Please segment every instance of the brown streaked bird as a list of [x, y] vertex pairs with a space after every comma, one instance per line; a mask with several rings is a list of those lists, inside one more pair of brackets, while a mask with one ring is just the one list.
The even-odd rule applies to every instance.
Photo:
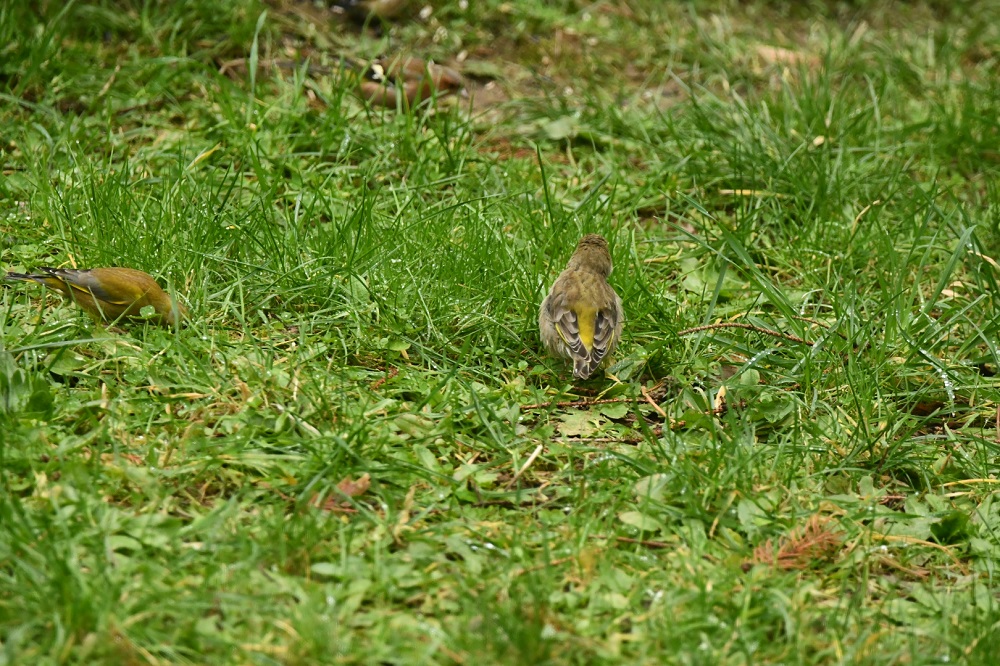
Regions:
[[386, 20], [394, 18], [400, 15], [406, 7], [408, 0], [334, 0], [333, 6], [342, 10], [351, 18], [362, 23], [372, 18]]
[[334, 0], [333, 6], [341, 9], [354, 20], [363, 23], [371, 18], [386, 20], [399, 16], [409, 3], [409, 0]]
[[52, 289], [78, 305], [97, 321], [112, 323], [127, 319], [145, 321], [140, 312], [143, 307], [151, 306], [156, 313], [148, 320], [164, 326], [177, 326], [187, 313], [186, 308], [166, 294], [153, 278], [145, 272], [130, 268], [114, 267], [87, 269], [61, 269], [41, 266], [35, 274], [8, 272], [6, 280], [38, 282]]
[[392, 59], [381, 58], [372, 62], [364, 71], [360, 78], [359, 87], [362, 98], [373, 104], [394, 108], [401, 104], [405, 108], [411, 108], [423, 101], [436, 96], [440, 97], [463, 90], [466, 83], [460, 73], [451, 68], [415, 58], [402, 56]]
[[609, 359], [621, 337], [624, 321], [624, 314], [621, 299], [607, 281], [613, 268], [607, 241], [601, 235], [589, 234], [580, 240], [566, 268], [559, 276], [541, 305], [539, 312], [539, 326], [541, 338], [550, 354], [572, 360], [574, 378], [585, 379]]

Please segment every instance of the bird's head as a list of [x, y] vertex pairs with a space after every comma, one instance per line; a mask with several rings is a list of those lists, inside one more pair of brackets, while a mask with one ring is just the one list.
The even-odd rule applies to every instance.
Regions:
[[612, 273], [613, 265], [607, 241], [603, 236], [596, 234], [589, 234], [581, 238], [569, 263], [569, 267], [589, 270], [597, 273], [606, 278]]

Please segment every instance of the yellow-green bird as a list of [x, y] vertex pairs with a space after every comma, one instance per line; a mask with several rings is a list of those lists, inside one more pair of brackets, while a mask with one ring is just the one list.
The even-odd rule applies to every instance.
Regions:
[[177, 326], [186, 314], [186, 308], [166, 294], [153, 278], [145, 272], [130, 268], [114, 267], [87, 269], [62, 269], [47, 267], [39, 267], [40, 273], [31, 274], [10, 272], [6, 274], [6, 280], [38, 282], [52, 289], [78, 305], [96, 320], [111, 323], [126, 319], [143, 319], [140, 310], [151, 305], [155, 312], [150, 321], [166, 326]]
[[541, 338], [547, 350], [553, 355], [572, 360], [574, 377], [585, 380], [609, 358], [620, 339], [624, 321], [624, 314], [621, 299], [607, 281], [613, 268], [607, 241], [601, 235], [589, 234], [580, 240], [566, 268], [559, 276], [541, 305], [539, 313], [539, 325]]

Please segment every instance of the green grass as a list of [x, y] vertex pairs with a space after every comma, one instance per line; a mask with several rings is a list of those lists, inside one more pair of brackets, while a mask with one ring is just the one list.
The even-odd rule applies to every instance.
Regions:
[[[148, 3], [102, 1], [0, 7], [0, 268], [127, 265], [149, 271], [190, 307], [193, 321], [179, 332], [140, 327], [109, 333], [42, 288], [12, 283], [0, 291], [0, 664], [637, 664], [992, 664], [1000, 647], [1000, 470], [998, 321], [1000, 125], [1000, 12], [987, 2], [954, 9], [936, 2], [686, 3], [438, 2], [431, 16], [364, 33], [308, 3], [249, 1]], [[566, 366], [543, 355], [536, 328], [537, 305], [583, 233], [608, 236], [628, 319], [611, 377], [575, 384]], [[463, 67], [480, 97], [496, 87], [502, 98], [491, 105], [445, 104], [408, 113], [364, 107], [337, 62], [399, 49]], [[236, 58], [309, 60], [334, 72], [310, 75], [306, 66], [228, 78], [218, 66]], [[371, 486], [348, 498], [337, 487], [366, 475]], [[718, 323], [751, 324], [752, 328], [685, 329]]]

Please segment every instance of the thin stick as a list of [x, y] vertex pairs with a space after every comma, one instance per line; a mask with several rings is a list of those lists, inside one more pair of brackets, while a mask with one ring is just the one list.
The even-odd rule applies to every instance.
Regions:
[[987, 484], [995, 484], [1000, 483], [1000, 480], [996, 479], [983, 478], [979, 479], [968, 479], [959, 481], [949, 482], [941, 485], [942, 488], [960, 485]]
[[640, 386], [640, 390], [643, 396], [646, 400], [663, 419], [666, 420], [667, 416], [666, 412], [655, 402], [647, 390], [644, 386]]
[[727, 328], [736, 328], [745, 330], [749, 330], [809, 346], [813, 346], [813, 343], [793, 335], [780, 332], [748, 324], [736, 323], [731, 322], [727, 323], [722, 323], [712, 324], [685, 329], [677, 332], [678, 336], [683, 336], [702, 331], [713, 330]]
[[506, 485], [507, 489], [511, 488], [518, 479], [533, 463], [544, 449], [544, 445], [539, 444], [529, 457], [521, 469], [516, 472], [514, 476]]
[[589, 401], [585, 399], [574, 401], [562, 402], [556, 403], [552, 402], [538, 403], [526, 405], [522, 405], [520, 409], [535, 409], [546, 408], [554, 405], [559, 408], [576, 407], [584, 407], [594, 405], [632, 402], [630, 398], [613, 398], [611, 399], [604, 399]]
[[[674, 545], [664, 542], [638, 539], [620, 536], [616, 536], [615, 540], [620, 542], [643, 545], [650, 548], [661, 549], [671, 548]], [[595, 538], [606, 538], [605, 536], [595, 535]]]
[[793, 316], [793, 319], [813, 324], [829, 330], [831, 325], [813, 319], [801, 316]]
[[558, 558], [549, 562], [545, 562], [527, 567], [514, 571], [511, 575], [511, 577], [517, 577], [533, 571], [540, 570], [552, 566], [557, 566], [565, 563], [574, 560], [576, 556], [565, 556], [567, 557]]
[[877, 206], [881, 204], [881, 200], [876, 199], [872, 203], [865, 206], [858, 214], [855, 218], [852, 224], [852, 228], [851, 233], [853, 234], [855, 231], [857, 226], [861, 219], [873, 206]]

